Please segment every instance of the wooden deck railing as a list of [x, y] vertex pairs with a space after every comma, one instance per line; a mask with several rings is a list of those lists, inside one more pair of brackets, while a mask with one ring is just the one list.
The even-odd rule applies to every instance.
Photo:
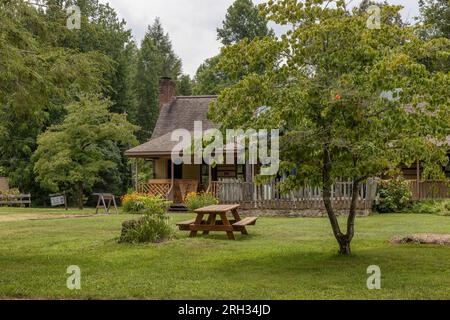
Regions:
[[444, 181], [421, 181], [417, 182], [417, 180], [411, 180], [410, 185], [412, 194], [412, 198], [414, 201], [423, 200], [433, 200], [446, 199], [450, 198], [450, 180]]
[[[264, 209], [290, 209], [294, 210], [315, 209], [320, 210], [324, 208], [321, 189], [317, 187], [307, 187], [284, 194], [280, 192], [278, 185], [281, 181], [275, 181], [261, 185], [250, 182], [215, 181], [211, 183], [209, 190], [212, 193], [219, 199], [220, 203], [238, 203], [245, 208], [249, 209], [253, 208]], [[352, 182], [338, 182], [333, 186], [332, 199], [334, 207], [338, 210], [350, 209], [352, 194]], [[366, 183], [361, 185], [357, 205], [357, 210], [365, 210], [371, 208], [376, 195], [377, 184], [375, 180], [370, 180]]]
[[177, 204], [182, 203], [184, 198], [188, 193], [193, 192], [197, 192], [198, 186], [198, 181], [190, 179], [177, 179], [173, 181], [173, 185], [171, 179], [152, 179], [146, 183], [140, 184], [137, 191], [141, 193], [145, 193], [155, 195], [159, 195], [164, 197], [167, 199], [172, 201]]
[[20, 205], [31, 206], [31, 194], [20, 194], [18, 195], [0, 195], [0, 206], [9, 206]]

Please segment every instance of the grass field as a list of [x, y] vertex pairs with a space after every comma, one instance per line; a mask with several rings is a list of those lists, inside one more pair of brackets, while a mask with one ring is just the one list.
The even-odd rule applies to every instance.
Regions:
[[[450, 247], [407, 245], [392, 245], [387, 242], [391, 236], [425, 232], [450, 233], [450, 217], [415, 214], [379, 215], [357, 219], [357, 233], [353, 245], [354, 256], [350, 257], [338, 257], [337, 247], [327, 220], [320, 218], [260, 218], [256, 226], [249, 228], [250, 237], [238, 236], [235, 242], [226, 240], [226, 235], [220, 234], [190, 239], [186, 233], [177, 232], [177, 239], [163, 244], [141, 245], [117, 244], [122, 221], [130, 219], [127, 215], [67, 219], [8, 221], [0, 222], [0, 298], [58, 298], [107, 299], [111, 298], [184, 299], [450, 299]], [[366, 288], [368, 265], [379, 265], [382, 272], [382, 289], [373, 291]], [[81, 269], [81, 290], [73, 291], [66, 288], [66, 270], [69, 265], [78, 265]], [[9, 209], [1, 208], [0, 216], [11, 216], [24, 214], [59, 215], [65, 212], [30, 209]], [[193, 215], [172, 215], [173, 222], [184, 220]], [[69, 212], [78, 216], [79, 211]], [[94, 213], [88, 210], [82, 214]]]

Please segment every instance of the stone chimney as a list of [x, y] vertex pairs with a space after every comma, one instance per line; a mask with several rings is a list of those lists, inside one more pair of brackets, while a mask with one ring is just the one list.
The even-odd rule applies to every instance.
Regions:
[[159, 97], [159, 110], [161, 111], [163, 107], [171, 102], [176, 96], [176, 82], [171, 79], [171, 78], [167, 77], [163, 77], [160, 79], [160, 83], [159, 88], [160, 88]]

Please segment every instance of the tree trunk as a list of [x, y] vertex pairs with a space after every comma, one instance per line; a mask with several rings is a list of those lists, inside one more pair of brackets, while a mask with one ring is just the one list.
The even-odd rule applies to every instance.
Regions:
[[339, 254], [342, 255], [351, 255], [351, 248], [350, 243], [351, 245], [351, 240], [348, 240], [347, 237], [343, 237], [345, 238], [340, 241], [338, 241], [339, 243]]
[[78, 208], [81, 210], [83, 210], [83, 184], [84, 183], [80, 182], [78, 184], [77, 196]]
[[328, 147], [325, 145], [323, 156], [323, 167], [322, 171], [323, 177], [323, 199], [324, 203], [332, 228], [335, 237], [339, 245], [339, 254], [344, 255], [351, 255], [351, 242], [354, 236], [354, 224], [356, 215], [357, 199], [358, 201], [360, 183], [365, 179], [363, 178], [358, 178], [354, 180], [352, 187], [352, 197], [348, 220], [347, 221], [347, 233], [343, 234], [340, 229], [339, 223], [333, 208], [332, 201], [332, 190], [333, 182], [331, 178], [331, 170], [332, 166], [331, 157]]
[[[341, 231], [336, 215], [333, 208], [331, 196], [332, 196], [332, 186], [333, 184], [331, 178], [331, 164], [330, 153], [327, 147], [325, 146], [323, 156], [323, 167], [322, 171], [323, 185], [323, 200], [327, 213], [329, 219], [332, 227], [333, 233], [341, 248], [342, 248], [341, 243], [344, 244], [344, 236]], [[347, 245], [348, 249], [349, 249], [349, 244]], [[339, 253], [343, 252], [341, 249]]]

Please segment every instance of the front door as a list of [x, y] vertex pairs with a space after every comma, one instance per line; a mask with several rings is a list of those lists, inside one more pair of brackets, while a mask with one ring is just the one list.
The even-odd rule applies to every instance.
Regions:
[[[183, 179], [183, 165], [181, 164], [179, 165], [174, 165], [174, 177], [173, 177], [175, 180], [179, 179]], [[168, 179], [170, 179], [172, 178], [172, 161], [170, 160], [168, 160]]]

